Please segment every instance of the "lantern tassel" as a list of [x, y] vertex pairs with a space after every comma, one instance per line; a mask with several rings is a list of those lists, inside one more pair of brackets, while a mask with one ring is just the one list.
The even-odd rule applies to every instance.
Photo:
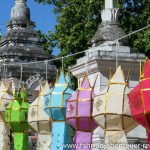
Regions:
[[92, 138], [92, 132], [88, 132], [76, 131], [74, 139], [74, 143], [76, 146], [77, 147], [74, 146], [74, 150], [80, 150], [84, 149], [87, 150], [91, 150]]
[[105, 148], [107, 149], [104, 150], [126, 150], [128, 149], [124, 147], [126, 146], [122, 146], [127, 144], [127, 141], [126, 136], [124, 131], [123, 130], [121, 131], [105, 131], [105, 144], [110, 146]]
[[53, 122], [52, 125], [52, 134], [51, 141], [51, 145], [50, 149], [53, 150], [72, 150], [72, 148], [67, 147], [68, 144], [72, 144], [73, 142], [73, 131], [71, 127], [71, 126], [64, 122]]
[[51, 134], [38, 134], [37, 143], [37, 150], [46, 150], [50, 149], [51, 138]]
[[28, 134], [27, 133], [19, 132], [21, 133], [17, 132], [14, 132], [14, 149], [17, 150], [28, 150]]

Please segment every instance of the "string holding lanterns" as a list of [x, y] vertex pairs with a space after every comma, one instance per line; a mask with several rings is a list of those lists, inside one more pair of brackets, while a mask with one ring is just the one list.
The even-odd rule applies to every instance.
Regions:
[[[58, 60], [62, 60], [60, 59], [64, 58], [62, 59], [72, 57], [77, 55], [82, 54], [89, 51], [90, 50], [83, 50], [85, 51], [76, 52], [78, 53], [69, 54], [65, 56], [61, 57], [58, 57], [53, 59], [40, 61], [26, 62], [24, 62], [20, 63], [22, 62], [16, 63], [17, 62], [13, 63], [1, 64], [1, 66], [14, 66], [23, 65], [36, 64], [41, 63], [50, 62]], [[114, 42], [119, 41], [128, 37], [130, 37], [130, 36], [138, 33], [149, 28], [150, 28], [150, 25], [148, 25], [144, 27], [134, 31], [124, 36], [120, 37], [119, 38], [112, 41], [112, 43], [116, 43]], [[104, 44], [100, 44], [99, 47], [106, 46], [106, 43], [102, 43]]]
[[[150, 60], [147, 58], [145, 61], [144, 68], [143, 66], [143, 71], [140, 70], [140, 80], [138, 85], [129, 93], [130, 107], [133, 118], [141, 125], [145, 128], [146, 128], [147, 132], [147, 143], [150, 144], [150, 114], [149, 116], [150, 110], [150, 103], [149, 99], [150, 95]], [[150, 150], [150, 146], [149, 145], [147, 149]]]
[[[116, 71], [116, 72], [110, 81], [108, 87], [99, 95], [97, 95], [94, 99], [93, 112], [93, 116], [96, 121], [103, 129], [104, 130], [105, 144], [127, 144], [126, 133], [127, 133], [137, 126], [137, 123], [132, 119], [131, 115], [128, 98], [129, 91], [128, 84], [125, 80], [123, 72], [120, 65]], [[115, 148], [113, 147], [107, 147], [107, 149], [111, 149], [109, 150], [116, 149], [114, 150], [127, 149], [124, 147]]]
[[[74, 138], [74, 144], [89, 144], [89, 146], [92, 142], [92, 133], [97, 127], [98, 126], [92, 117], [93, 101], [93, 99], [95, 95], [93, 90], [94, 86], [92, 87], [91, 87], [87, 74], [86, 74], [81, 85], [81, 87], [78, 87], [78, 88], [69, 100], [67, 100], [67, 108], [66, 121], [76, 129], [75, 135]], [[74, 149], [77, 150], [81, 148], [77, 147]]]

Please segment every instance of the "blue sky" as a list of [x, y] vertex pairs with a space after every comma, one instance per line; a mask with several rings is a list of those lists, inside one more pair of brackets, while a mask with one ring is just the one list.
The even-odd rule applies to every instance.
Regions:
[[[49, 29], [50, 30], [53, 31], [55, 30], [55, 26], [57, 22], [56, 21], [56, 15], [54, 15], [52, 11], [53, 7], [54, 6], [46, 5], [39, 4], [33, 0], [28, 0], [27, 3], [27, 4], [30, 9], [31, 16], [31, 20], [36, 22], [36, 26], [38, 30], [39, 28], [42, 32], [47, 33]], [[5, 34], [6, 30], [6, 25], [10, 19], [10, 15], [11, 9], [14, 5], [14, 0], [0, 0], [0, 25], [1, 33], [4, 34]], [[57, 48], [54, 52], [55, 56], [58, 52], [58, 51]]]

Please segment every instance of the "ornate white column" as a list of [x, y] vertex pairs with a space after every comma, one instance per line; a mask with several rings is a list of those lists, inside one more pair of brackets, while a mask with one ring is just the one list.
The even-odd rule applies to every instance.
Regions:
[[105, 0], [105, 9], [110, 8], [110, 9], [114, 8], [113, 5], [114, 5], [114, 1], [112, 0]]
[[118, 8], [114, 8], [114, 0], [105, 0], [105, 9], [101, 11], [102, 24], [103, 23], [118, 23], [118, 21], [119, 9]]
[[[105, 4], [105, 8], [101, 11], [101, 15], [102, 21], [92, 39], [91, 38], [92, 47], [88, 49], [89, 53], [88, 57], [90, 61], [88, 62], [88, 66], [89, 78], [91, 85], [93, 85], [93, 81], [98, 74], [98, 76], [97, 81], [95, 86], [95, 90], [96, 94], [97, 94], [101, 93], [103, 89], [107, 86], [108, 82], [109, 74], [110, 67], [113, 70], [111, 71], [115, 70], [116, 64], [116, 51], [118, 54], [118, 64], [122, 66], [127, 73], [129, 69], [131, 70], [131, 74], [130, 87], [133, 88], [137, 83], [139, 79], [139, 60], [144, 60], [145, 56], [142, 54], [138, 55], [135, 53], [131, 53], [128, 41], [128, 38], [123, 39], [119, 41], [119, 47], [116, 47], [116, 43], [115, 40], [126, 35], [124, 31], [120, 26], [118, 19], [119, 13], [119, 9], [115, 7], [115, 0], [104, 0]], [[77, 59], [77, 63], [73, 66], [71, 67], [71, 71], [73, 75], [77, 77], [79, 82], [81, 83], [82, 79], [83, 74], [84, 76], [85, 70], [85, 65], [87, 58], [86, 54], [84, 57]], [[134, 143], [137, 139], [137, 137], [144, 138], [145, 136], [143, 127], [137, 127], [137, 129], [132, 132], [129, 133], [129, 142]], [[104, 133], [102, 129], [99, 127], [94, 131], [93, 138], [93, 144], [100, 144], [104, 143], [103, 136], [104, 138]], [[104, 148], [100, 149], [95, 146], [96, 147], [91, 150], [101, 150]], [[99, 45], [104, 44], [103, 47]]]

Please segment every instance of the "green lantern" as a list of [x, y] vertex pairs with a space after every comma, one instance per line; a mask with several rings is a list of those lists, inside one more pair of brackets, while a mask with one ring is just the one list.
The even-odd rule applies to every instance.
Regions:
[[5, 120], [7, 124], [13, 132], [14, 136], [14, 149], [17, 150], [28, 150], [28, 136], [27, 132], [29, 127], [28, 124], [28, 118], [27, 120], [28, 115], [28, 111], [29, 105], [27, 101], [28, 101], [28, 99], [27, 90], [24, 88], [22, 88], [17, 95], [16, 93], [15, 95], [15, 99], [10, 103], [9, 104], [6, 108], [5, 115]]

